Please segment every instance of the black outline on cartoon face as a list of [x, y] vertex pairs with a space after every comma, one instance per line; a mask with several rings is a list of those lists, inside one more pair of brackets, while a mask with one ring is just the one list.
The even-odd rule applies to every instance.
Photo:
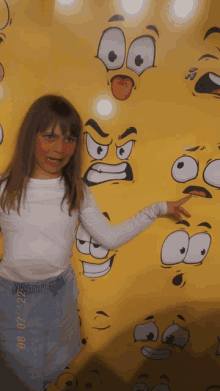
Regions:
[[[109, 325], [105, 327], [100, 328], [102, 327], [92, 327], [92, 329], [99, 330], [99, 331], [103, 331], [111, 327], [111, 325]], [[101, 315], [102, 315], [109, 318], [109, 316], [106, 312], [102, 311], [97, 311], [96, 314]], [[94, 318], [94, 322], [96, 320], [97, 316]]]
[[219, 390], [220, 388], [220, 384], [219, 386], [217, 385], [213, 385], [209, 386], [206, 390], [207, 391]]
[[[163, 333], [161, 340], [162, 343], [168, 345], [172, 347], [178, 347], [182, 349], [185, 347], [189, 340], [189, 331], [188, 331], [177, 324], [173, 322], [173, 324], [168, 327]], [[157, 342], [159, 335], [159, 331], [157, 326], [154, 320], [149, 322], [141, 325], [137, 325], [134, 330], [134, 342], [143, 341], [150, 341]], [[148, 346], [144, 346], [141, 350], [143, 356], [150, 359], [157, 360], [161, 360], [166, 359], [171, 356], [171, 349], [155, 349]], [[184, 317], [181, 314], [176, 316], [183, 321], [185, 321]], [[144, 320], [153, 320], [154, 316], [149, 316]]]
[[[126, 55], [126, 39], [122, 30], [118, 27], [110, 27], [103, 31], [103, 32], [99, 42], [96, 58], [100, 60], [104, 65], [107, 72], [111, 71], [115, 71], [123, 67], [126, 59], [126, 68], [129, 69], [139, 77], [148, 69], [155, 67], [156, 45], [155, 37], [148, 35], [143, 35], [135, 38], [131, 43], [128, 49], [127, 56]], [[110, 79], [111, 89], [113, 95], [117, 100], [127, 100], [131, 94], [133, 89], [137, 89], [133, 78], [125, 74], [117, 74]], [[127, 79], [131, 82], [131, 86], [127, 86], [128, 93], [123, 95], [123, 99], [119, 98], [114, 91], [113, 83], [116, 77], [120, 81]], [[115, 15], [110, 18], [108, 22], [122, 22], [125, 18], [120, 15]], [[149, 25], [145, 27], [153, 32], [159, 37], [159, 33], [155, 25]], [[146, 52], [146, 48], [152, 50], [153, 56], [143, 54]], [[140, 54], [136, 55], [137, 47], [139, 47]], [[108, 50], [108, 43], [112, 46]], [[118, 61], [117, 65], [112, 64], [116, 61]], [[146, 61], [144, 61], [148, 59], [148, 65]]]
[[3, 129], [0, 123], [0, 145], [1, 145], [4, 139], [4, 134]]
[[[57, 385], [58, 389], [63, 390], [65, 390], [65, 386], [67, 391], [70, 387], [73, 387], [73, 382], [74, 380], [77, 388], [78, 384], [78, 381], [76, 377], [73, 373], [68, 372], [64, 372], [59, 375], [57, 379]], [[71, 369], [68, 367], [64, 368], [67, 369]], [[67, 376], [68, 374], [68, 378]], [[75, 389], [75, 386], [74, 387]]]
[[[86, 231], [83, 227], [81, 223], [80, 223], [77, 229], [76, 238], [76, 245], [77, 249], [81, 254], [90, 255], [96, 259], [103, 259], [107, 257], [109, 253], [109, 250], [95, 242], [95, 241]], [[113, 263], [117, 250], [116, 250], [114, 254], [108, 259], [103, 263], [100, 264], [87, 262], [81, 260], [83, 268], [83, 275], [88, 278], [95, 279], [100, 278], [108, 274], [112, 267]], [[108, 216], [107, 212], [102, 213], [110, 220], [109, 216]]]
[[[86, 138], [87, 153], [94, 159], [95, 163], [90, 166], [85, 173], [83, 177], [84, 181], [89, 187], [107, 182], [113, 182], [119, 184], [115, 181], [133, 181], [133, 174], [132, 169], [130, 165], [127, 160], [131, 154], [134, 145], [137, 140], [130, 140], [124, 144], [120, 146], [115, 145], [116, 147], [116, 157], [124, 162], [115, 165], [113, 164], [100, 163], [106, 157], [108, 153], [109, 147], [112, 144], [113, 140], [108, 144], [100, 144], [96, 142], [88, 132], [85, 132]], [[109, 134], [104, 133], [99, 126], [94, 120], [91, 119], [86, 122], [85, 126], [91, 126], [100, 136], [104, 138], [109, 136]], [[127, 137], [131, 134], [137, 134], [137, 130], [133, 127], [130, 127], [121, 135], [117, 138], [120, 140]], [[123, 156], [123, 152], [127, 152], [125, 156]], [[127, 151], [124, 149], [127, 148]]]
[[[8, 13], [6, 22], [1, 26], [0, 25], [0, 30], [2, 30], [6, 28], [9, 23], [10, 25], [12, 21], [10, 17], [10, 10], [6, 0], [3, 0], [6, 6], [8, 12], [6, 13]], [[2, 72], [2, 76], [0, 76], [0, 81], [1, 83], [4, 78], [5, 74], [4, 66], [0, 62], [0, 67]], [[6, 38], [6, 35], [4, 33], [0, 33], [0, 44], [5, 41], [3, 39], [1, 36], [4, 36], [2, 37]]]
[[[220, 99], [220, 76], [217, 74], [213, 72], [207, 72], [201, 76], [197, 81], [195, 85], [194, 90], [197, 94], [209, 94], [213, 95], [214, 98]], [[198, 71], [199, 67], [193, 67], [189, 69], [189, 73], [185, 76], [186, 81], [188, 79], [192, 81], [196, 78]], [[209, 28], [204, 37], [203, 41], [204, 41], [208, 38], [207, 37], [214, 33], [220, 33], [220, 28], [218, 27], [213, 27]], [[198, 62], [202, 60], [206, 61], [211, 59], [218, 60], [219, 60], [219, 56], [215, 56], [207, 53], [207, 54], [202, 55], [198, 60]], [[220, 49], [217, 45], [216, 48], [219, 53]], [[193, 91], [193, 96], [197, 96]]]
[[[184, 229], [177, 231], [175, 231], [168, 235], [164, 241], [161, 250], [161, 263], [162, 263], [161, 267], [166, 268], [172, 268], [172, 266], [182, 263], [194, 266], [201, 266], [208, 253], [211, 246], [211, 236], [206, 232], [208, 231], [197, 233], [190, 237], [186, 231]], [[176, 246], [177, 240], [177, 236], [180, 238], [181, 235], [182, 243], [180, 247], [183, 246], [179, 251], [181, 256], [178, 262], [172, 263], [165, 263], [163, 259], [164, 256], [163, 253], [165, 242], [166, 246], [169, 250], [172, 248], [172, 242], [170, 245], [170, 238]], [[210, 240], [206, 244], [207, 249], [204, 248], [201, 252], [201, 255], [204, 257], [200, 260], [197, 260], [197, 262], [187, 262], [187, 259], [195, 261], [195, 256], [194, 252], [190, 255], [190, 251], [192, 251], [192, 245], [195, 251], [195, 242], [201, 241], [201, 244], [204, 245], [204, 238]], [[183, 287], [186, 283], [185, 281], [183, 284], [183, 277], [184, 273], [180, 273], [181, 271], [180, 269], [175, 273], [179, 273], [172, 279], [172, 284], [179, 287], [179, 286]], [[185, 220], [176, 222], [176, 224], [182, 224], [188, 227], [190, 226], [189, 222]], [[203, 222], [197, 225], [199, 226], [203, 226], [211, 229], [211, 225], [207, 222]]]
[[[150, 389], [146, 383], [136, 382], [132, 389], [132, 391], [150, 391]], [[170, 391], [170, 388], [164, 383], [160, 383], [162, 384], [157, 384], [157, 385], [153, 387], [151, 391]], [[141, 373], [138, 377], [139, 382], [141, 380], [139, 379], [145, 378], [149, 379], [151, 377], [146, 373], [142, 374]], [[161, 380], [165, 380], [170, 383], [170, 379], [164, 374], [162, 374], [159, 379]]]
[[[184, 154], [175, 161], [172, 166], [171, 171], [171, 175], [174, 180], [179, 183], [185, 183], [194, 180], [198, 177], [199, 171], [199, 161], [195, 160], [192, 156]], [[210, 186], [220, 190], [220, 159], [216, 159], [214, 160], [210, 159], [206, 162], [206, 166], [202, 174], [204, 182]], [[184, 194], [190, 194], [201, 197], [208, 198], [212, 198], [212, 194], [204, 187], [192, 185], [185, 188], [183, 191]], [[200, 148], [201, 150], [206, 148], [198, 146], [186, 150], [191, 152], [195, 151]], [[212, 168], [216, 166], [216, 168]]]

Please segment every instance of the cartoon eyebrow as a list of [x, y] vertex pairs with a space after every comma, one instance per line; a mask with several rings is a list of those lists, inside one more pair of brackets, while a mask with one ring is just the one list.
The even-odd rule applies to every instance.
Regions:
[[155, 31], [159, 38], [159, 33], [156, 27], [156, 26], [153, 25], [149, 25], [145, 28]]
[[213, 55], [208, 54], [204, 54], [204, 55], [200, 57], [198, 61], [199, 61], [204, 58], [213, 58], [219, 60], [219, 58]]
[[187, 148], [184, 150], [189, 151], [195, 151], [201, 147], [199, 146], [192, 148]]
[[176, 224], [183, 224], [189, 227], [190, 225], [188, 221], [184, 220], [176, 222]]
[[6, 39], [6, 35], [4, 33], [0, 33], [0, 35], [3, 35]]
[[124, 138], [133, 133], [137, 134], [137, 132], [136, 128], [132, 127], [131, 127], [127, 129], [122, 135], [118, 137], [118, 140], [120, 140]]
[[169, 378], [164, 374], [160, 376], [160, 379], [165, 379], [170, 382]]
[[181, 315], [177, 315], [178, 318], [184, 321], [185, 321], [185, 318]]
[[216, 27], [211, 27], [206, 33], [204, 37], [204, 40], [210, 35], [213, 33], [220, 33], [220, 28]]
[[103, 311], [98, 311], [95, 313], [109, 317], [109, 315], [108, 315]]
[[119, 15], [115, 15], [111, 17], [108, 21], [108, 22], [119, 21], [124, 21], [125, 20], [123, 16], [118, 14]]
[[96, 122], [95, 120], [91, 119], [90, 119], [86, 122], [85, 126], [91, 126], [100, 136], [104, 138], [109, 136], [109, 134], [104, 133]]
[[149, 375], [147, 374], [142, 374], [138, 376], [138, 380], [139, 379], [143, 377], [149, 378]]
[[203, 222], [198, 225], [199, 226], [204, 226], [210, 229], [212, 228], [210, 224], [207, 222]]
[[146, 320], [154, 319], [154, 316], [150, 316], [145, 319]]

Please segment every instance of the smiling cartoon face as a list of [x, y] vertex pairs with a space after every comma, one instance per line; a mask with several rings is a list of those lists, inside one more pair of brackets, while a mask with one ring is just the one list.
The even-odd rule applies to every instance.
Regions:
[[[133, 127], [129, 127], [118, 136], [116, 141], [112, 138], [110, 133], [105, 133], [94, 120], [90, 119], [85, 123], [86, 130], [83, 136], [86, 138], [87, 160], [89, 167], [86, 171], [83, 176], [84, 181], [88, 186], [92, 186], [108, 182], [120, 183], [122, 181], [126, 181], [133, 182], [133, 171], [129, 162], [133, 147], [136, 141], [137, 130]], [[108, 163], [111, 158], [112, 164]]]
[[[189, 331], [185, 329], [182, 323], [185, 321], [184, 317], [181, 315], [177, 315], [177, 319], [168, 327], [162, 332], [156, 322], [154, 316], [150, 316], [145, 319], [145, 321], [150, 321], [144, 324], [136, 326], [134, 333], [134, 338], [135, 342], [144, 342], [144, 345], [141, 350], [143, 356], [149, 359], [156, 360], [164, 360], [170, 357], [172, 353], [179, 351], [175, 348], [179, 348], [183, 349], [188, 342], [189, 338]], [[162, 342], [162, 348], [158, 349]], [[180, 323], [180, 325], [174, 322]], [[170, 349], [174, 347], [174, 349]]]
[[[83, 276], [94, 279], [101, 277], [107, 274], [111, 270], [115, 256], [118, 251], [114, 251], [114, 253], [106, 248], [98, 244], [86, 231], [83, 227], [81, 223], [80, 223], [77, 230], [76, 237], [76, 246], [79, 253], [79, 259], [82, 263], [83, 269]], [[108, 213], [103, 214], [109, 219]], [[91, 259], [96, 262], [87, 262]], [[100, 260], [101, 263], [96, 263]]]
[[217, 144], [215, 147], [215, 151], [211, 151], [207, 152], [206, 146], [195, 146], [195, 147], [186, 149], [187, 153], [177, 159], [174, 163], [172, 167], [171, 173], [172, 177], [177, 183], [182, 184], [181, 188], [183, 189], [182, 192], [186, 194], [191, 194], [209, 199], [217, 196], [216, 190], [220, 190], [220, 166], [219, 151], [219, 147]]

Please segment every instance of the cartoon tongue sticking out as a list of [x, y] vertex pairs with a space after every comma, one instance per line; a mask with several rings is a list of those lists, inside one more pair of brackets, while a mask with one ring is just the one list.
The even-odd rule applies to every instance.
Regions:
[[115, 76], [111, 81], [111, 87], [112, 93], [115, 98], [119, 100], [127, 100], [131, 94], [133, 86], [133, 82], [131, 78], [126, 76], [121, 75], [119, 76]]

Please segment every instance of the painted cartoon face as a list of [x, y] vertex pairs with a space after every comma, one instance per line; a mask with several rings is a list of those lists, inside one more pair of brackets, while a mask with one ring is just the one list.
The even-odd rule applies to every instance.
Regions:
[[[180, 157], [175, 161], [172, 167], [171, 174], [174, 180], [182, 185], [183, 193], [186, 194], [192, 194], [201, 197], [208, 198], [212, 198], [216, 193], [216, 189], [219, 190], [220, 188], [220, 159], [215, 159], [215, 152], [209, 153], [210, 158], [206, 159], [208, 156], [205, 146], [198, 146], [185, 150], [189, 153]], [[214, 148], [219, 150], [219, 145]], [[188, 182], [193, 182], [189, 186]], [[203, 156], [203, 150], [205, 154]]]
[[[93, 261], [95, 259], [96, 263], [88, 262], [81, 260], [83, 268], [83, 276], [90, 278], [98, 278], [103, 276], [107, 274], [111, 270], [115, 256], [117, 251], [114, 251], [114, 254], [110, 255], [109, 254], [110, 251], [106, 248], [98, 244], [86, 231], [83, 227], [81, 223], [80, 223], [77, 230], [76, 239], [76, 247], [80, 254], [80, 258], [85, 258], [89, 260], [92, 256]], [[98, 265], [97, 260], [103, 260], [103, 262]], [[103, 214], [109, 218], [108, 213]]]
[[[195, 234], [190, 237], [186, 231], [185, 227], [190, 227], [190, 222], [183, 220], [176, 223], [176, 224], [185, 226], [180, 230], [175, 231], [168, 235], [163, 244], [161, 250], [161, 261], [165, 268], [170, 268], [176, 265], [181, 265], [179, 264], [198, 266], [202, 264], [208, 253], [211, 245], [211, 236], [206, 230]], [[175, 286], [184, 286], [186, 282], [183, 283], [183, 273], [181, 273], [181, 270], [176, 270], [177, 275], [173, 278], [172, 283]], [[211, 225], [207, 222], [203, 222], [199, 224], [198, 223], [198, 227], [203, 227], [211, 229]]]
[[[219, 60], [220, 56], [219, 57], [220, 47], [213, 44], [213, 49], [208, 53], [203, 54], [198, 60], [198, 66], [189, 68], [189, 73], [184, 78], [191, 81], [195, 80], [197, 82], [194, 86], [192, 94], [195, 96], [198, 96], [198, 94], [210, 94], [215, 98], [220, 99], [220, 73], [212, 72], [211, 70], [216, 68], [216, 60]], [[220, 28], [215, 26], [208, 29], [205, 35], [203, 40], [207, 42], [212, 40], [214, 34], [215, 39], [220, 40], [220, 36], [215, 35], [220, 33]], [[208, 69], [208, 73], [207, 70], [204, 74], [204, 69]], [[202, 73], [202, 76], [199, 75]]]
[[[9, 23], [11, 24], [10, 13], [9, 7], [6, 1], [7, 0], [4, 0], [5, 7], [7, 8], [7, 18], [0, 27], [0, 31], [6, 28]], [[4, 67], [1, 62], [0, 65], [0, 83], [4, 78], [5, 73], [4, 68]], [[4, 41], [6, 39], [6, 35], [4, 33], [0, 32], [0, 48]]]
[[[147, 346], [142, 347], [141, 351], [143, 356], [149, 359], [156, 360], [163, 360], [168, 358], [172, 355], [172, 350], [174, 351], [177, 349], [171, 349], [171, 347], [179, 348], [183, 349], [188, 342], [189, 338], [189, 331], [183, 328], [173, 321], [173, 323], [167, 328], [164, 331], [161, 338], [158, 337], [160, 333], [157, 324], [153, 321], [155, 316], [150, 316], [145, 319], [145, 321], [150, 321], [141, 325], [136, 326], [134, 333], [134, 338], [135, 342], [141, 341], [147, 343]], [[185, 321], [184, 317], [181, 315], [177, 315], [178, 320]], [[157, 349], [156, 347], [160, 346], [162, 342], [166, 349]]]
[[[153, 32], [153, 35], [144, 34], [137, 37], [131, 41], [126, 54], [126, 38], [122, 29], [118, 26], [126, 19], [121, 15], [115, 15], [110, 18], [108, 22], [115, 25], [115, 27], [108, 27], [103, 33], [99, 42], [97, 57], [104, 65], [109, 75], [108, 84], [110, 84], [112, 93], [115, 98], [119, 100], [127, 100], [131, 94], [133, 90], [137, 88], [136, 83], [137, 78], [141, 76], [147, 69], [154, 67], [156, 47], [156, 40], [154, 36], [159, 36], [157, 28], [151, 25], [146, 26], [148, 32]], [[132, 76], [128, 75], [128, 70], [132, 71]], [[119, 74], [119, 69], [121, 70]]]
[[[149, 383], [151, 382], [152, 384], [152, 380], [148, 373], [143, 373], [139, 375], [137, 381], [134, 386], [133, 385], [132, 391], [170, 391], [170, 389], [168, 385], [170, 381], [169, 377], [164, 374], [161, 375], [158, 380], [158, 384], [150, 387]], [[155, 379], [153, 380], [154, 384], [156, 383]]]
[[[92, 159], [90, 163], [95, 161], [87, 170], [84, 175], [83, 178], [85, 182], [88, 186], [94, 186], [105, 182], [114, 181], [114, 184], [120, 181], [133, 181], [133, 172], [128, 160], [132, 152], [133, 147], [136, 140], [133, 136], [137, 134], [137, 130], [133, 127], [130, 127], [123, 132], [118, 137], [117, 143], [113, 144], [113, 139], [109, 143], [105, 143], [96, 141], [97, 135], [103, 139], [109, 139], [111, 134], [104, 133], [95, 120], [89, 119], [85, 126], [90, 126], [90, 133], [85, 131], [86, 141], [86, 145], [88, 154]], [[111, 164], [103, 163], [103, 160], [109, 158], [110, 152], [116, 164]]]

